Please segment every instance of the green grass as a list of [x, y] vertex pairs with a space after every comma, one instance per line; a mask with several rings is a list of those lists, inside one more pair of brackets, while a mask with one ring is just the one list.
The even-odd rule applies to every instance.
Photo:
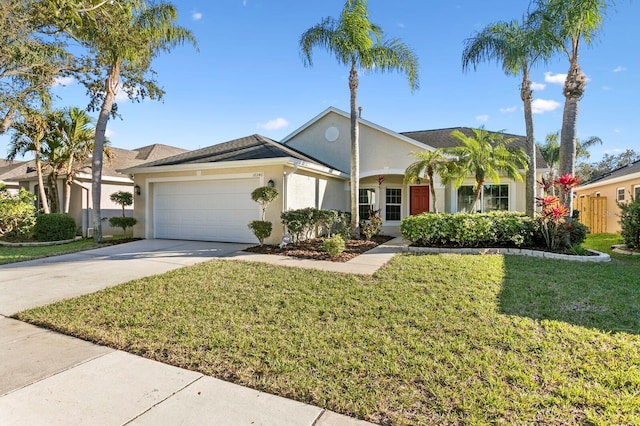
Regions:
[[18, 314], [19, 318], [109, 346], [308, 403], [383, 424], [640, 424], [640, 263], [614, 259], [610, 264], [587, 264], [511, 256], [400, 255], [373, 277], [338, 274], [232, 261], [213, 261], [124, 284], [90, 295]]
[[0, 264], [4, 264], [17, 262], [71, 253], [101, 247], [101, 245], [95, 243], [91, 240], [84, 239], [65, 244], [48, 246], [20, 247], [0, 246]]

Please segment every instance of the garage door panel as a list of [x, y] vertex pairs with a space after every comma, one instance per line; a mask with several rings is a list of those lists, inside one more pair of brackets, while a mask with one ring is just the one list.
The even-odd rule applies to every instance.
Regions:
[[260, 184], [257, 179], [227, 179], [223, 180], [164, 182], [154, 184], [154, 231], [156, 238], [205, 240], [254, 243], [258, 241], [248, 228], [247, 222], [260, 219], [259, 206], [251, 200], [250, 193]]

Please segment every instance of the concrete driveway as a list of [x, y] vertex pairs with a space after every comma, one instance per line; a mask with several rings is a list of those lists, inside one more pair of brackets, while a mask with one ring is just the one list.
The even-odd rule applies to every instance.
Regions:
[[134, 279], [166, 272], [175, 269], [209, 260], [213, 258], [229, 256], [251, 245], [245, 244], [148, 239], [65, 255], [5, 265], [0, 265], [0, 315], [9, 316], [26, 309], [89, 293]]

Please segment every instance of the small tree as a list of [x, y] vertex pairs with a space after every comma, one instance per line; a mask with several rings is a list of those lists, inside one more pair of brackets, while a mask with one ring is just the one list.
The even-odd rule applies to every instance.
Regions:
[[640, 249], [640, 198], [635, 198], [629, 203], [622, 203], [618, 202], [618, 206], [621, 210], [620, 218], [621, 232], [625, 245], [631, 249]]
[[265, 239], [271, 235], [272, 229], [272, 224], [270, 221], [266, 221], [266, 210], [269, 204], [276, 199], [279, 194], [276, 189], [268, 186], [263, 186], [255, 189], [251, 194], [252, 200], [260, 204], [262, 212], [262, 220], [258, 221], [250, 221], [248, 225], [256, 237], [259, 241], [260, 245], [263, 245]]
[[129, 192], [123, 191], [118, 191], [111, 194], [109, 199], [122, 207], [122, 217], [113, 217], [109, 218], [109, 222], [112, 227], [119, 227], [123, 229], [123, 235], [126, 235], [126, 229], [133, 226], [137, 223], [137, 219], [125, 216], [125, 207], [133, 205], [133, 194]]

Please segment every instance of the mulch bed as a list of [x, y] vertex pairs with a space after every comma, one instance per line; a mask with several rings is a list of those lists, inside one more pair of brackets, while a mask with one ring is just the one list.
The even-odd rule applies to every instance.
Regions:
[[296, 244], [292, 243], [287, 245], [281, 249], [278, 245], [266, 245], [249, 247], [244, 251], [255, 253], [281, 255], [306, 259], [321, 260], [337, 262], [346, 262], [371, 249], [392, 239], [394, 237], [379, 235], [369, 240], [350, 240], [345, 242], [346, 248], [344, 252], [333, 258], [321, 248], [323, 239], [319, 238], [302, 241]]

